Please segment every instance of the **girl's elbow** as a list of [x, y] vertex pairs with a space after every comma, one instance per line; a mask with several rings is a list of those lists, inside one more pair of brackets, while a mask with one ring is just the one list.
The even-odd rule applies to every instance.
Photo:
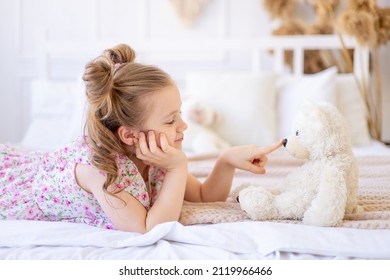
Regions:
[[224, 193], [220, 192], [216, 193], [215, 192], [211, 193], [207, 193], [206, 191], [202, 191], [201, 189], [200, 194], [200, 202], [224, 202], [227, 200], [229, 193]]

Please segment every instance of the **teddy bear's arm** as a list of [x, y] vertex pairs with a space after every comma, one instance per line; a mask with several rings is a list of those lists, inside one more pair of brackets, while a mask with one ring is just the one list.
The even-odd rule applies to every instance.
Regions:
[[324, 166], [324, 171], [320, 179], [320, 181], [317, 195], [312, 201], [311, 205], [305, 213], [302, 221], [306, 224], [320, 226], [335, 226], [341, 223], [344, 216], [347, 197], [347, 188], [345, 179], [342, 171], [335, 166]]

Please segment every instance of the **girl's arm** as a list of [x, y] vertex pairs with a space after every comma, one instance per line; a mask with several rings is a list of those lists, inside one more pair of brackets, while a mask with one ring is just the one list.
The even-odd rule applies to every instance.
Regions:
[[185, 198], [186, 200], [196, 202], [221, 201], [225, 201], [229, 194], [235, 171], [236, 168], [248, 171], [257, 174], [264, 174], [266, 171], [264, 167], [267, 161], [267, 155], [282, 146], [282, 141], [280, 141], [275, 144], [267, 147], [257, 147], [256, 145], [238, 146], [226, 149], [218, 158], [212, 171], [203, 184], [192, 175], [190, 173], [188, 176]]
[[178, 221], [184, 197], [185, 186], [187, 178], [186, 176], [187, 168], [182, 169], [178, 168], [167, 173], [157, 200], [148, 212], [141, 203], [130, 194], [123, 191], [113, 195], [107, 194], [100, 190], [93, 193], [107, 216], [114, 225], [116, 229], [124, 231], [144, 233], [149, 231], [155, 226], [161, 223], [172, 221]]
[[185, 188], [187, 180], [187, 160], [183, 152], [170, 146], [164, 134], [160, 137], [161, 148], [157, 146], [155, 138], [153, 134], [147, 141], [145, 135], [141, 135], [139, 140], [139, 144], [136, 149], [136, 154], [138, 158], [151, 164], [156, 166], [163, 167], [167, 170], [162, 187], [160, 191], [157, 199], [148, 212], [141, 203], [127, 192], [121, 192], [111, 195], [104, 193], [100, 188], [93, 188], [93, 193], [108, 217], [118, 230], [144, 233], [148, 231], [158, 224], [170, 221], [178, 221], [184, 198]]

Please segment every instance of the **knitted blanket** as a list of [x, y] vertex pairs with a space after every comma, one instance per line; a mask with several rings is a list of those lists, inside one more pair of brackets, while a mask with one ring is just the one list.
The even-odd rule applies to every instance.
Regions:
[[[242, 171], [236, 171], [230, 196], [226, 202], [200, 203], [196, 203], [184, 202], [181, 214], [179, 221], [185, 225], [219, 223], [225, 223], [249, 220], [238, 204], [235, 199], [240, 189], [248, 185], [260, 185], [271, 189], [281, 185], [285, 176], [304, 162], [293, 158], [285, 153], [275, 153], [269, 156], [269, 161], [267, 167], [267, 173], [264, 175], [257, 175]], [[364, 213], [358, 214], [349, 214], [345, 216], [341, 227], [369, 229], [390, 229], [390, 156], [356, 156], [359, 166], [359, 181], [358, 204], [364, 208]], [[211, 170], [215, 162], [215, 158], [198, 158], [190, 162], [190, 172], [201, 180], [205, 179]], [[302, 223], [298, 220], [273, 220], [274, 222], [283, 223]]]

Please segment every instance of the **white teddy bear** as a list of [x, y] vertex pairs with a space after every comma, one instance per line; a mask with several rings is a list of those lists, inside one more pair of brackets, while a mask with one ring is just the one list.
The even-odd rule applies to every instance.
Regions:
[[212, 126], [217, 122], [218, 115], [212, 108], [203, 102], [193, 99], [187, 99], [183, 101], [182, 112], [183, 120], [188, 124], [188, 128], [185, 132], [183, 144], [184, 150], [199, 153], [219, 152], [231, 145], [228, 142], [220, 137], [217, 133], [212, 130]]
[[334, 106], [328, 103], [307, 101], [301, 107], [294, 120], [293, 128], [294, 134], [285, 139], [283, 144], [291, 155], [297, 158], [307, 160], [303, 165], [286, 177], [282, 188], [275, 192], [270, 192], [265, 188], [257, 186], [250, 186], [242, 189], [239, 193], [238, 201], [241, 207], [252, 220], [288, 219], [303, 220], [303, 224], [319, 226], [336, 226], [341, 223], [345, 214], [353, 213], [362, 210], [357, 205], [358, 175], [358, 167], [351, 148], [351, 140], [349, 136], [347, 124], [342, 116]]

